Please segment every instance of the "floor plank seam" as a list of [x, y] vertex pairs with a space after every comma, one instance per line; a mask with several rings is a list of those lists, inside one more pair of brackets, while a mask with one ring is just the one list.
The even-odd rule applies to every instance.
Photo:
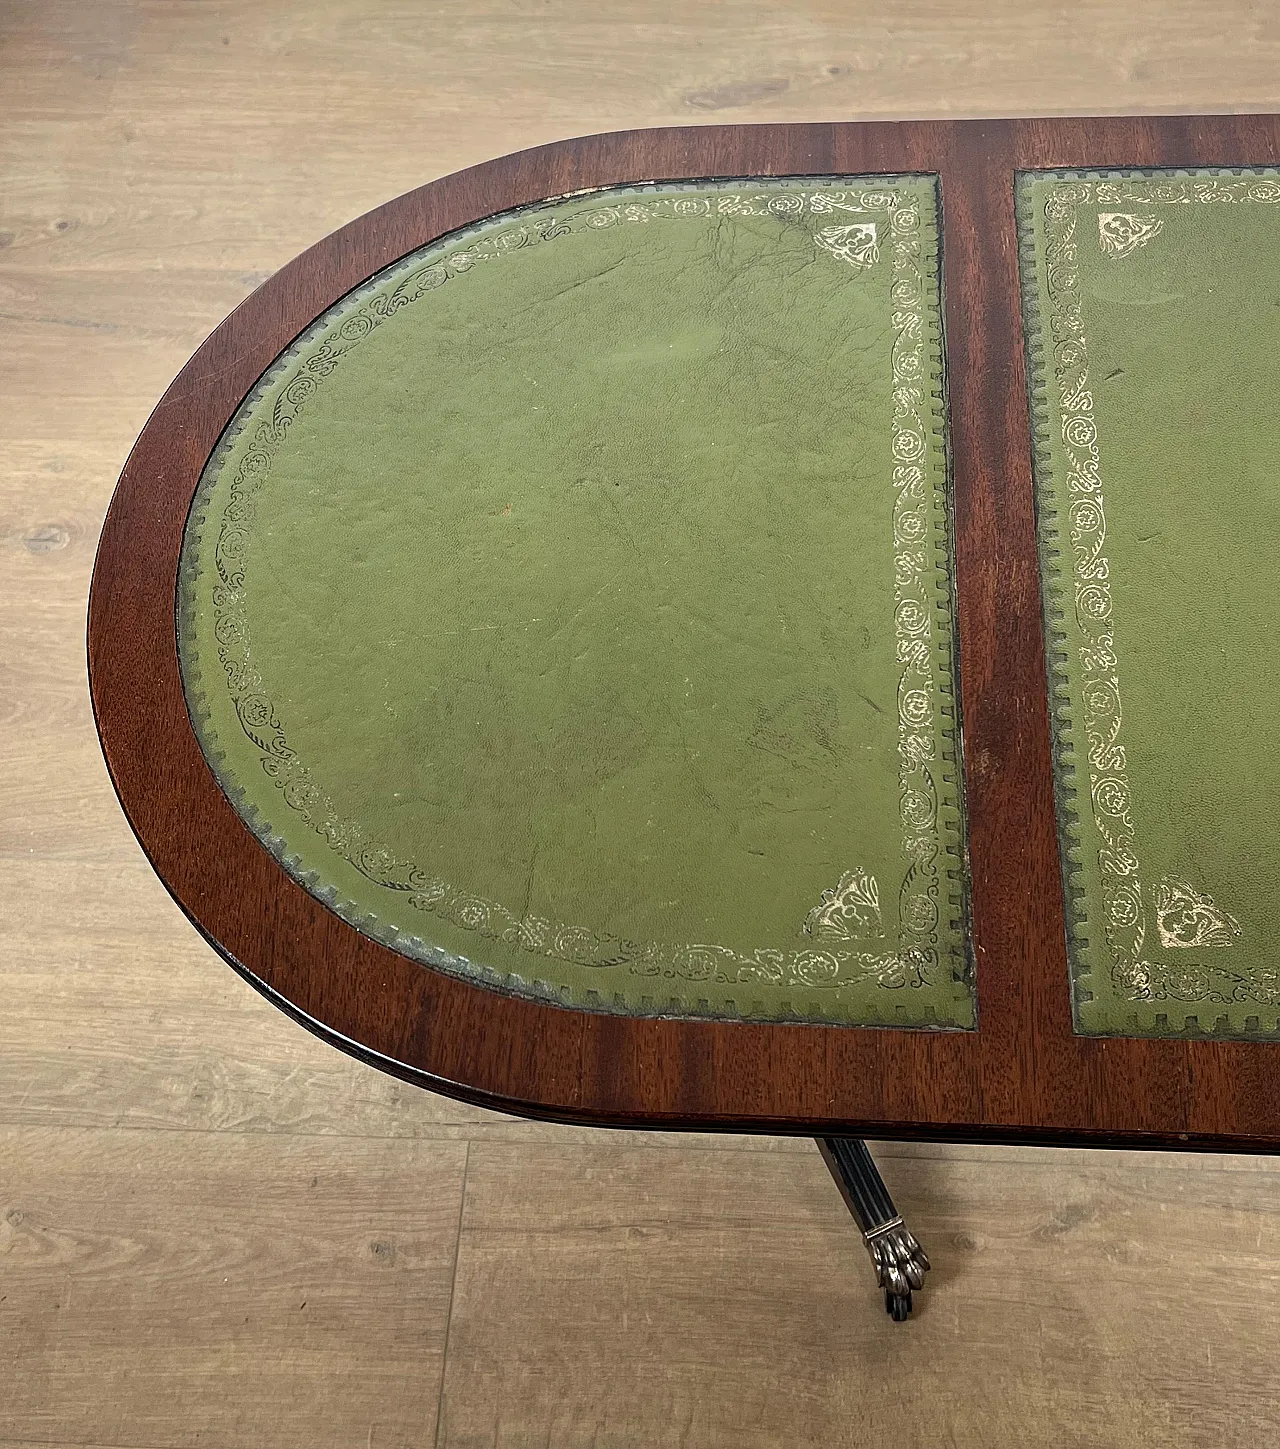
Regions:
[[459, 1206], [455, 1237], [455, 1248], [448, 1303], [446, 1311], [444, 1343], [442, 1349], [439, 1392], [437, 1406], [437, 1416], [433, 1443], [436, 1449], [440, 1449], [444, 1415], [445, 1389], [447, 1377], [449, 1344], [456, 1288], [456, 1284], [465, 1211], [471, 1144], [468, 1140], [462, 1168]]

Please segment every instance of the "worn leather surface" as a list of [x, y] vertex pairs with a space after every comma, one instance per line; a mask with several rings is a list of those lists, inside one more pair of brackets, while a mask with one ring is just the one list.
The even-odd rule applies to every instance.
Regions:
[[1280, 642], [1275, 599], [1280, 540], [1280, 418], [1274, 393], [1280, 329], [1280, 178], [1273, 172], [1023, 176], [1019, 194], [1028, 331], [1035, 380], [1041, 544], [1055, 664], [1059, 815], [1068, 872], [1071, 956], [1078, 1030], [1093, 1033], [1173, 1035], [1188, 1031], [1275, 1035], [1280, 992], [1280, 895], [1277, 891], [1279, 767], [1271, 742]]
[[180, 651], [197, 733], [225, 791], [287, 868], [349, 921], [427, 963], [502, 987], [602, 1010], [963, 1027], [974, 1022], [963, 929], [963, 839], [954, 737], [948, 520], [940, 395], [936, 210], [933, 178], [824, 179], [605, 192], [506, 216], [402, 262], [322, 319], [266, 376], [207, 469], [188, 529], [180, 590]]

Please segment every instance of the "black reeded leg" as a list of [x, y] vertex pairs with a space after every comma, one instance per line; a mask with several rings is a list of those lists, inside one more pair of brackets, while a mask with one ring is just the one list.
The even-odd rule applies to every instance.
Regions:
[[895, 1321], [904, 1321], [912, 1312], [912, 1291], [921, 1289], [930, 1264], [922, 1248], [901, 1219], [864, 1141], [837, 1136], [814, 1139], [847, 1205], [859, 1225], [885, 1299], [886, 1310]]

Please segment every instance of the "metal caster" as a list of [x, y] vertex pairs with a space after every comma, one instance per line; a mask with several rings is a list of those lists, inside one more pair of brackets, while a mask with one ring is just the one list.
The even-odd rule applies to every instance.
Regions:
[[895, 1322], [902, 1322], [911, 1316], [912, 1309], [912, 1295], [908, 1293], [904, 1295], [895, 1294], [886, 1290], [884, 1295], [886, 1311]]
[[922, 1289], [930, 1261], [899, 1215], [865, 1143], [855, 1138], [817, 1138], [817, 1145], [846, 1203], [862, 1231], [863, 1240], [871, 1258], [878, 1286], [883, 1290], [887, 1314], [896, 1322], [905, 1322], [913, 1310], [913, 1292]]

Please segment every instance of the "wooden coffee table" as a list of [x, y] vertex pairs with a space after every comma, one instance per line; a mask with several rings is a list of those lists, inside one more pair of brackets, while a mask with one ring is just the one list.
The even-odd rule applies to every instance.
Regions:
[[[1075, 1026], [1055, 798], [1015, 209], [1016, 172], [1161, 168], [1269, 168], [1280, 162], [1280, 117], [1222, 116], [675, 128], [581, 138], [506, 157], [424, 186], [341, 228], [272, 276], [209, 337], [165, 394], [129, 458], [105, 522], [89, 605], [89, 671], [97, 725], [115, 789], [151, 864], [194, 925], [246, 981], [315, 1034], [371, 1065], [429, 1089], [508, 1112], [580, 1124], [816, 1136], [864, 1229], [898, 1317], [920, 1280], [912, 1239], [878, 1230], [896, 1219], [860, 1138], [1259, 1151], [1280, 1148], [1279, 1046], [1265, 1032], [1083, 1035]], [[938, 1029], [689, 1008], [665, 1009], [661, 997], [610, 1008], [518, 989], [423, 959], [340, 910], [283, 846], [273, 850], [220, 785], [188, 708], [175, 624], [185, 529], [202, 478], [231, 420], [281, 354], [338, 300], [402, 258], [498, 213], [627, 186], [636, 223], [655, 182], [671, 191], [710, 178], [733, 178], [769, 197], [777, 178], [809, 178], [836, 223], [847, 222], [829, 178], [938, 177], [945, 350], [968, 875], [963, 923], [977, 1024]], [[869, 265], [879, 244], [865, 221], [828, 232], [820, 244], [842, 264]]]

